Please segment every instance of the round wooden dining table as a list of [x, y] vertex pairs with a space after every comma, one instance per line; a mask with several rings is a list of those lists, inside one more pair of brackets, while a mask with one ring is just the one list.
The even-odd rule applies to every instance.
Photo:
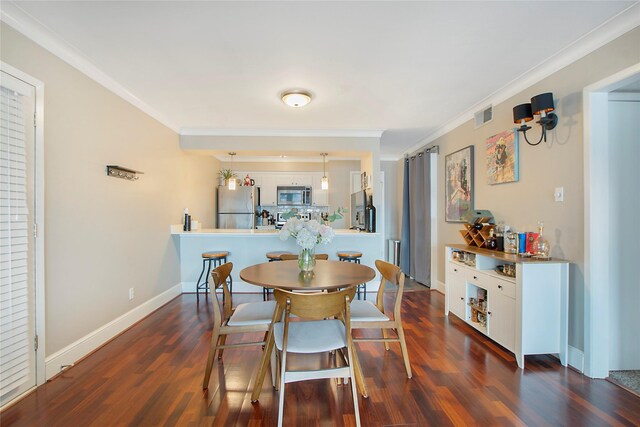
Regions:
[[[268, 262], [251, 266], [240, 271], [240, 278], [245, 282], [264, 287], [289, 291], [332, 290], [354, 286], [370, 281], [375, 278], [376, 274], [374, 270], [366, 265], [347, 262], [324, 260], [317, 260], [313, 273], [302, 273], [299, 268], [297, 260]], [[252, 391], [251, 401], [254, 402], [258, 400], [273, 348], [273, 332], [271, 327]], [[357, 381], [359, 389], [364, 390], [361, 385], [364, 381], [357, 356], [354, 350], [352, 354]], [[274, 319], [281, 318], [283, 308], [278, 306], [274, 315]]]
[[263, 287], [293, 291], [322, 290], [333, 290], [357, 285], [368, 282], [375, 278], [376, 272], [366, 265], [339, 261], [317, 260], [313, 272], [307, 273], [300, 272], [297, 260], [268, 262], [248, 267], [240, 271], [240, 278], [245, 282]]

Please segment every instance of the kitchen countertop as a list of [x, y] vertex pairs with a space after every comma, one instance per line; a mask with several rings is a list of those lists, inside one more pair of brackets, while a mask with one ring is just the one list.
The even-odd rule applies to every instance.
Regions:
[[[250, 235], [261, 236], [277, 236], [279, 231], [270, 229], [266, 230], [250, 229], [202, 229], [185, 232], [182, 225], [171, 225], [170, 230], [172, 235], [190, 236], [201, 235], [231, 235], [246, 236]], [[348, 229], [334, 229], [335, 235], [350, 235], [373, 236], [378, 236], [380, 233], [369, 233]]]

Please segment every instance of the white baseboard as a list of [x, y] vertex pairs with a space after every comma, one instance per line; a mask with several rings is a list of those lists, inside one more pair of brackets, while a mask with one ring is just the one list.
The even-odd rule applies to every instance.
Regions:
[[580, 372], [584, 374], [584, 355], [583, 351], [571, 346], [568, 346], [568, 364], [573, 367]]
[[181, 284], [178, 284], [159, 295], [143, 303], [137, 307], [90, 333], [75, 342], [46, 358], [45, 363], [45, 370], [46, 380], [50, 380], [49, 379], [62, 371], [62, 367], [72, 365], [79, 360], [151, 313], [177, 296], [181, 294]]
[[437, 280], [433, 280], [431, 284], [431, 290], [434, 290], [439, 292], [443, 294], [445, 294], [445, 284], [442, 282]]

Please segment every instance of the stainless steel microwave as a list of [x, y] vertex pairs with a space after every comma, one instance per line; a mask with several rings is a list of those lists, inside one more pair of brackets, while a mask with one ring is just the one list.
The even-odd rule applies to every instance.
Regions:
[[312, 188], [308, 186], [277, 186], [277, 206], [311, 206], [312, 202]]

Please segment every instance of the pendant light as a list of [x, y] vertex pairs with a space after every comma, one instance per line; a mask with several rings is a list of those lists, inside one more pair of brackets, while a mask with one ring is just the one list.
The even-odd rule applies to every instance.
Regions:
[[326, 172], [325, 168], [326, 162], [326, 157], [329, 153], [320, 153], [323, 158], [323, 176], [321, 182], [321, 189], [324, 190], [328, 190], [329, 186], [328, 182], [328, 178], [326, 176]]
[[[231, 190], [236, 190], [236, 180], [233, 176], [228, 179], [228, 189]], [[231, 159], [230, 171], [232, 171], [233, 160], [233, 156], [237, 155], [236, 154], [235, 152], [229, 152]]]

